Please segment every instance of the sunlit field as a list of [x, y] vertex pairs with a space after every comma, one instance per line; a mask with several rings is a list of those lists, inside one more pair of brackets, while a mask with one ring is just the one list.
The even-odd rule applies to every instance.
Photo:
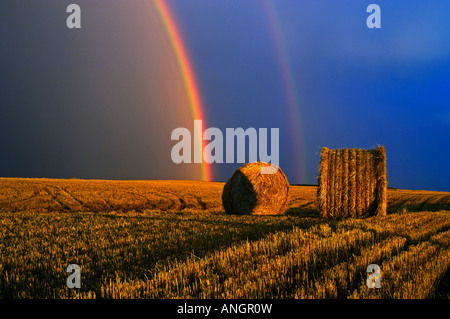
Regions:
[[[179, 181], [111, 181], [89, 180], [15, 179], [1, 178], [0, 186], [0, 297], [7, 298], [450, 298], [450, 193], [388, 189], [388, 216], [362, 219], [328, 220], [319, 218], [315, 186], [292, 186], [290, 204], [284, 216], [226, 216], [220, 200], [224, 183]], [[66, 284], [68, 264], [78, 264], [81, 268], [81, 288], [69, 289]], [[381, 288], [369, 289], [366, 284], [368, 264], [378, 264], [381, 269]]]

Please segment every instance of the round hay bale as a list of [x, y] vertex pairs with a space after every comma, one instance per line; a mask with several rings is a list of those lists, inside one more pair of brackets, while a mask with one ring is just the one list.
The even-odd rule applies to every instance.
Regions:
[[261, 167], [270, 166], [270, 163], [260, 162], [255, 162], [246, 164], [234, 172], [230, 179], [225, 184], [222, 195], [222, 202], [227, 214], [252, 215], [281, 215], [285, 213], [289, 198], [289, 183], [287, 178], [280, 168], [274, 174], [261, 174]]

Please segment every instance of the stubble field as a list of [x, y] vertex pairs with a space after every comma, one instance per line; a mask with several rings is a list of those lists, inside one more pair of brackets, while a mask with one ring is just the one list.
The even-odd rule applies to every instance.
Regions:
[[[327, 220], [318, 217], [317, 188], [313, 186], [292, 186], [289, 208], [284, 216], [230, 216], [225, 214], [221, 202], [223, 183], [182, 181], [121, 181], [0, 178], [0, 297], [7, 298], [450, 298], [450, 193], [388, 189], [388, 216], [363, 219]], [[81, 268], [81, 289], [69, 289], [66, 285], [68, 264], [78, 264]], [[366, 285], [368, 264], [378, 264], [381, 269], [381, 288], [369, 289]]]

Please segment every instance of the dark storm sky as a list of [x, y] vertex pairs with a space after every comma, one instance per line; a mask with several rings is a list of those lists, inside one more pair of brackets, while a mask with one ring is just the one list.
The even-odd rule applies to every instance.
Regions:
[[[169, 3], [184, 38], [198, 82], [208, 125], [224, 129], [230, 127], [280, 128], [280, 165], [292, 183], [316, 183], [320, 148], [360, 147], [370, 148], [385, 144], [388, 158], [388, 180], [390, 186], [409, 189], [450, 190], [450, 31], [450, 2], [445, 0], [419, 1], [271, 1], [272, 15], [278, 20], [286, 59], [297, 101], [301, 136], [292, 136], [283, 80], [267, 9], [260, 0], [170, 0]], [[2, 0], [0, 4], [0, 176], [129, 179], [168, 179], [197, 178], [189, 173], [197, 163], [176, 165], [170, 162], [170, 132], [181, 125], [188, 125], [192, 120], [172, 96], [181, 94], [157, 61], [166, 53], [154, 14], [149, 14], [149, 1], [30, 1]], [[75, 2], [82, 7], [82, 30], [68, 30], [66, 26], [66, 6]], [[381, 6], [382, 29], [368, 29], [366, 8], [372, 2]], [[240, 164], [213, 164], [214, 179], [225, 181]], [[301, 159], [292, 155], [300, 147]], [[304, 167], [304, 173], [298, 174], [298, 166]]]

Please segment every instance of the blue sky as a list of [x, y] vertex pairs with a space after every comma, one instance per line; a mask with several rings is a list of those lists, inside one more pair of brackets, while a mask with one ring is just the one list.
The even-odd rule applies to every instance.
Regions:
[[[208, 124], [224, 130], [228, 127], [280, 128], [280, 165], [292, 183], [316, 184], [320, 147], [338, 148], [349, 147], [373, 148], [379, 144], [386, 146], [388, 161], [388, 183], [392, 187], [450, 191], [450, 90], [450, 1], [308, 1], [272, 0], [273, 14], [278, 20], [293, 86], [298, 103], [300, 136], [292, 135], [285, 88], [270, 24], [261, 0], [168, 0], [188, 48], [200, 88]], [[112, 0], [107, 2], [76, 0], [82, 9], [82, 30], [69, 32], [65, 26], [67, 1], [48, 0], [36, 2], [5, 0], [0, 3], [0, 97], [0, 147], [4, 152], [0, 160], [0, 176], [130, 179], [159, 179], [196, 178], [189, 173], [196, 164], [170, 164], [171, 130], [188, 122], [179, 120], [179, 114], [187, 114], [170, 98], [179, 88], [168, 75], [160, 75], [160, 54], [169, 54], [155, 30], [158, 26], [145, 1]], [[368, 29], [366, 8], [371, 2], [381, 6], [381, 29]], [[214, 177], [224, 182], [240, 164], [214, 164]], [[294, 156], [296, 148], [300, 148], [301, 157]], [[161, 102], [163, 91], [167, 91], [165, 102]], [[297, 167], [305, 167], [300, 175]]]
[[[450, 190], [450, 174], [448, 169], [450, 133], [449, 119], [450, 109], [450, 24], [446, 14], [450, 8], [450, 3], [443, 1], [380, 1], [382, 29], [369, 29], [366, 25], [366, 8], [369, 3], [350, 1], [282, 1], [271, 1], [279, 21], [297, 96], [304, 144], [303, 157], [307, 170], [300, 182], [314, 184], [321, 146], [333, 148], [348, 147], [372, 148], [379, 144], [387, 147], [389, 180], [391, 187]], [[282, 126], [286, 121], [283, 111], [283, 95], [268, 24], [259, 1], [197, 1], [171, 1], [188, 40], [204, 91], [210, 121], [217, 127], [234, 125], [249, 126]], [[292, 146], [281, 141], [280, 163], [288, 175], [295, 175], [295, 161], [291, 160], [289, 150]], [[289, 132], [284, 130], [284, 139], [290, 142]]]

